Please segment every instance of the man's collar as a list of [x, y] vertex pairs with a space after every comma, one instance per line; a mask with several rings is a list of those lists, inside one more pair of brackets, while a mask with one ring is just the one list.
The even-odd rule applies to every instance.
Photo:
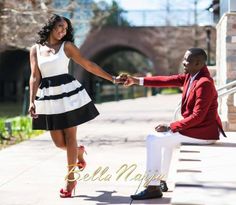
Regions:
[[195, 76], [191, 76], [190, 74], [190, 79], [195, 79], [197, 75], [201, 72], [209, 72], [206, 65], [204, 65], [198, 72], [193, 75]]
[[198, 71], [194, 76], [190, 76], [190, 79], [193, 80], [194, 80], [199, 73], [201, 71]]

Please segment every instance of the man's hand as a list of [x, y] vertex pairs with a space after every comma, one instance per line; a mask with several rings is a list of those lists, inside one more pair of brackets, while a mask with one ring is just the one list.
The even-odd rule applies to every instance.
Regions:
[[167, 125], [163, 124], [159, 124], [156, 128], [155, 126], [155, 131], [160, 132], [166, 132], [170, 130], [170, 127]]
[[133, 85], [133, 84], [137, 84], [138, 86], [139, 82], [139, 79], [135, 77], [129, 75], [128, 77], [127, 75], [127, 80], [125, 81], [124, 86], [128, 86], [126, 87]]

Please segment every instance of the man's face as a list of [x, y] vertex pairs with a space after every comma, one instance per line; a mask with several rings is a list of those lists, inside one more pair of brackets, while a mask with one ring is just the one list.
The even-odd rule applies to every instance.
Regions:
[[194, 57], [192, 56], [190, 51], [187, 51], [184, 56], [183, 60], [184, 72], [185, 74], [189, 73], [190, 74], [194, 74], [197, 68], [197, 64], [196, 59], [192, 58]]

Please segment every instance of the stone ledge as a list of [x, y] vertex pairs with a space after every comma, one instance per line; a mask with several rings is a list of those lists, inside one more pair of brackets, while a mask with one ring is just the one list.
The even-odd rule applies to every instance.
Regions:
[[[224, 204], [233, 205], [235, 204], [236, 188], [236, 177], [235, 179], [236, 164], [232, 162], [234, 162], [234, 153], [236, 148], [236, 144], [235, 139], [233, 135], [235, 133], [228, 133], [230, 137], [222, 139], [216, 143], [212, 145], [181, 145], [180, 150], [179, 156], [179, 160], [177, 164], [177, 171], [175, 179], [175, 187], [172, 199], [170, 204], [177, 205], [220, 205]], [[193, 172], [196, 168], [201, 170], [199, 172]], [[190, 155], [186, 155], [186, 152], [190, 152]], [[184, 164], [182, 163], [183, 159], [186, 159]], [[185, 171], [181, 172], [178, 172], [180, 169]], [[195, 159], [193, 161], [189, 159]]]

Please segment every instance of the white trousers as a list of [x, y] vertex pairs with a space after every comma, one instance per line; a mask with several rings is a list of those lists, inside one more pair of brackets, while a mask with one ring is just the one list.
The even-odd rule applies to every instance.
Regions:
[[171, 162], [172, 154], [175, 148], [179, 147], [182, 142], [186, 143], [205, 144], [211, 144], [217, 141], [215, 140], [202, 140], [189, 137], [182, 135], [178, 132], [174, 133], [170, 131], [168, 132], [157, 132], [148, 135], [146, 141], [147, 155], [147, 159], [146, 174], [149, 178], [150, 179], [148, 185], [156, 186], [160, 185], [160, 180], [166, 180], [168, 176], [170, 164]]

